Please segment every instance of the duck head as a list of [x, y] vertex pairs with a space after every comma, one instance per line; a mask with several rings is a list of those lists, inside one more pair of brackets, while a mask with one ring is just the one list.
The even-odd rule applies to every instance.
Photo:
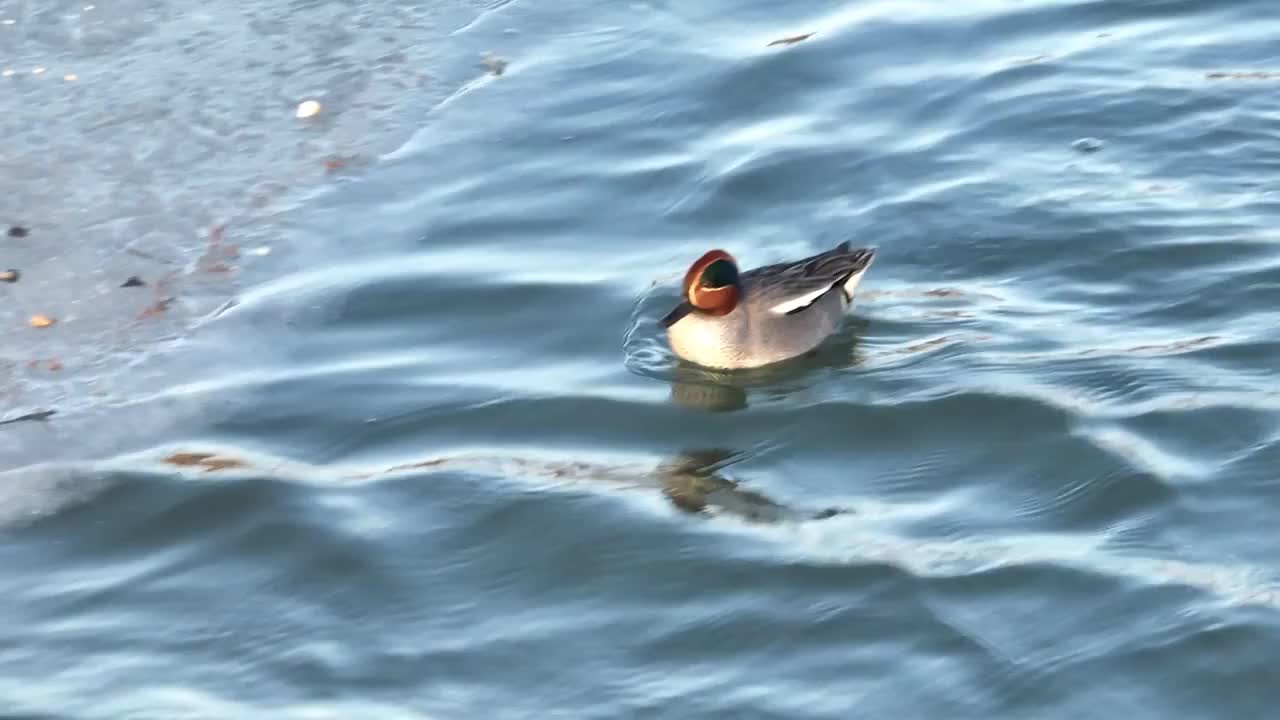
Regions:
[[691, 265], [683, 280], [683, 300], [659, 322], [667, 329], [691, 312], [711, 316], [721, 316], [729, 314], [736, 308], [741, 298], [741, 290], [738, 267], [734, 258], [725, 251], [717, 249], [707, 252]]

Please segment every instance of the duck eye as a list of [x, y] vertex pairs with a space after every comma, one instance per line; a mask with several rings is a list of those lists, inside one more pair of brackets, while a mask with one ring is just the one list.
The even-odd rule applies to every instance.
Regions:
[[719, 259], [709, 265], [703, 272], [700, 278], [700, 286], [707, 289], [712, 289], [735, 285], [738, 280], [738, 274], [736, 266], [728, 260]]

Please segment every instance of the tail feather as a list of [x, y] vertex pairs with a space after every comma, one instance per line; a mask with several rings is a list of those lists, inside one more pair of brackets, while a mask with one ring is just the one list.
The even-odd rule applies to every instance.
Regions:
[[[874, 261], [875, 249], [867, 248], [856, 252], [860, 255], [858, 263], [841, 282], [841, 290], [847, 303], [851, 303], [855, 292], [861, 280]], [[848, 240], [840, 245], [847, 250], [849, 244]]]

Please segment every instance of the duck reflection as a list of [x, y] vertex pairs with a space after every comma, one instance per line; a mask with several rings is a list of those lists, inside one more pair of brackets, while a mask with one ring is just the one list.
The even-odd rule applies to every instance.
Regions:
[[744, 388], [731, 385], [708, 382], [693, 382], [676, 380], [672, 382], [671, 396], [679, 405], [715, 412], [731, 412], [744, 409], [748, 406], [748, 395]]
[[847, 512], [839, 509], [831, 508], [814, 511], [800, 510], [780, 503], [759, 492], [742, 488], [738, 483], [719, 474], [719, 470], [739, 455], [728, 449], [709, 448], [685, 451], [673, 459], [659, 466], [657, 474], [664, 494], [677, 509], [698, 514], [727, 514], [749, 521], [766, 523], [804, 519], [824, 519]]
[[429, 458], [379, 469], [322, 468], [272, 460], [259, 460], [228, 453], [180, 451], [162, 458], [164, 464], [191, 472], [212, 473], [260, 474], [267, 472], [276, 477], [298, 475], [314, 483], [317, 475], [334, 474], [337, 481], [363, 481], [418, 472], [465, 471], [499, 475], [537, 478], [556, 484], [588, 484], [625, 489], [657, 489], [676, 509], [687, 513], [708, 516], [731, 516], [751, 522], [770, 523], [828, 518], [849, 512], [838, 508], [807, 509], [790, 506], [756, 491], [744, 488], [723, 474], [723, 469], [742, 459], [744, 454], [723, 448], [688, 449], [653, 468], [578, 461], [557, 461], [531, 457], [488, 455]]

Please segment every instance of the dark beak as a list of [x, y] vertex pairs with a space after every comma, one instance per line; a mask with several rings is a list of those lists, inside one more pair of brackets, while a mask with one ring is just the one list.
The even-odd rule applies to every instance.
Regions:
[[669, 328], [681, 319], [694, 310], [692, 306], [687, 300], [681, 302], [669, 313], [658, 322], [665, 328]]

